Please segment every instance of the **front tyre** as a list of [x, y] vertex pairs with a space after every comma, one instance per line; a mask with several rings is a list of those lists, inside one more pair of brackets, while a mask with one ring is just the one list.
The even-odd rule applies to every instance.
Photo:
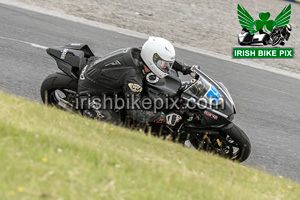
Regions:
[[276, 35], [273, 39], [272, 44], [272, 46], [276, 46], [278, 44], [282, 41], [281, 37], [277, 36]]
[[229, 159], [234, 160], [241, 162], [245, 161], [249, 157], [251, 150], [251, 145], [248, 137], [239, 127], [232, 123], [229, 128], [226, 128], [218, 131], [206, 132], [206, 134], [197, 133], [196, 137], [191, 136], [189, 139], [193, 148], [200, 150], [202, 150], [216, 154]]
[[240, 129], [237, 125], [233, 124], [231, 128], [223, 130], [220, 133], [220, 139], [222, 144], [225, 149], [226, 150], [222, 153], [225, 153], [225, 157], [228, 157], [233, 160], [238, 160], [236, 161], [242, 162], [246, 160], [249, 156], [251, 152], [251, 145], [250, 141], [248, 137], [244, 132], [244, 131]]

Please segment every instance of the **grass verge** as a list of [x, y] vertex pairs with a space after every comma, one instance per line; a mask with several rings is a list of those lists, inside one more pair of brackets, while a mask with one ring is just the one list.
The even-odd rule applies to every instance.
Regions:
[[299, 199], [300, 193], [300, 185], [289, 180], [269, 175], [249, 167], [202, 152], [193, 151], [176, 144], [133, 131], [84, 118], [8, 95], [0, 92], [0, 199], [65, 199], [86, 199], [210, 199], [289, 199]]

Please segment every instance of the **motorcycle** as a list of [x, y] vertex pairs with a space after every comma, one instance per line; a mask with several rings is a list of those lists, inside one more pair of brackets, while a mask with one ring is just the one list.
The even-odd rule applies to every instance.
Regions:
[[238, 44], [243, 45], [250, 45], [254, 44], [263, 43], [263, 45], [265, 45], [269, 44], [270, 37], [267, 33], [262, 31], [261, 29], [259, 32], [259, 34], [250, 34], [250, 32], [245, 28], [243, 28], [241, 33], [239, 33], [238, 38]]
[[[182, 119], [173, 127], [165, 124], [149, 123], [143, 131], [150, 132], [154, 135], [166, 137], [171, 136], [172, 140], [183, 144], [191, 149], [202, 150], [220, 155], [220, 156], [241, 162], [245, 161], [249, 157], [251, 150], [251, 146], [250, 141], [245, 132], [232, 122], [236, 113], [236, 107], [228, 90], [222, 83], [215, 80], [204, 73], [199, 66], [193, 66], [192, 70], [195, 76], [189, 81], [183, 82], [176, 71], [172, 70], [167, 77], [160, 79], [153, 74], [148, 73], [145, 78], [143, 88], [143, 95], [153, 98], [165, 96], [168, 99], [177, 99], [175, 108], [162, 108], [162, 112], [169, 113], [174, 112], [180, 115]], [[84, 110], [76, 108], [74, 104], [78, 96], [77, 91], [79, 78], [82, 70], [91, 62], [96, 58], [90, 49], [87, 44], [69, 44], [71, 45], [60, 46], [47, 49], [47, 53], [55, 59], [58, 67], [62, 72], [58, 72], [51, 74], [44, 79], [40, 90], [42, 101], [47, 105], [53, 106], [76, 113], [83, 114]], [[128, 123], [125, 110], [116, 110], [124, 123]], [[131, 118], [131, 124], [137, 124]]]
[[285, 41], [288, 41], [291, 34], [291, 31], [292, 29], [290, 24], [286, 26], [288, 27], [278, 27], [274, 28], [270, 35], [271, 41], [272, 46], [275, 46], [279, 44], [283, 46], [285, 45]]

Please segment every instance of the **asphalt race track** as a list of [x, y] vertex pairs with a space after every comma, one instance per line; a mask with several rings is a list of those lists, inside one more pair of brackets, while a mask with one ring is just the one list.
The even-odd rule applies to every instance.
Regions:
[[[252, 143], [252, 152], [245, 164], [278, 176], [283, 176], [300, 183], [300, 144], [300, 80], [234, 63], [176, 48], [177, 60], [192, 64], [197, 64], [202, 66], [203, 71], [220, 81], [229, 89], [237, 108], [237, 114], [234, 121], [246, 132]], [[54, 17], [0, 4], [0, 61], [0, 90], [24, 97], [31, 100], [41, 102], [39, 94], [40, 85], [45, 77], [49, 74], [58, 71], [54, 59], [47, 55], [44, 47], [56, 46], [73, 43], [87, 43], [95, 54], [100, 56], [122, 47], [135, 46], [141, 46], [144, 40], [81, 24]]]

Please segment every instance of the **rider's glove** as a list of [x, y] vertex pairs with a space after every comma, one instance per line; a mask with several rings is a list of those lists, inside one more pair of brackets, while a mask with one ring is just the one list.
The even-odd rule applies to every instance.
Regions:
[[191, 72], [190, 75], [191, 77], [195, 79], [197, 74], [195, 72]]
[[166, 116], [166, 124], [170, 125], [171, 126], [175, 126], [176, 124], [177, 123], [182, 119], [181, 116], [175, 113], [171, 113], [167, 115]]
[[189, 74], [193, 71], [191, 71], [191, 66], [187, 64], [183, 63], [182, 63], [181, 67], [182, 65], [181, 69], [182, 67], [181, 72], [185, 75]]

